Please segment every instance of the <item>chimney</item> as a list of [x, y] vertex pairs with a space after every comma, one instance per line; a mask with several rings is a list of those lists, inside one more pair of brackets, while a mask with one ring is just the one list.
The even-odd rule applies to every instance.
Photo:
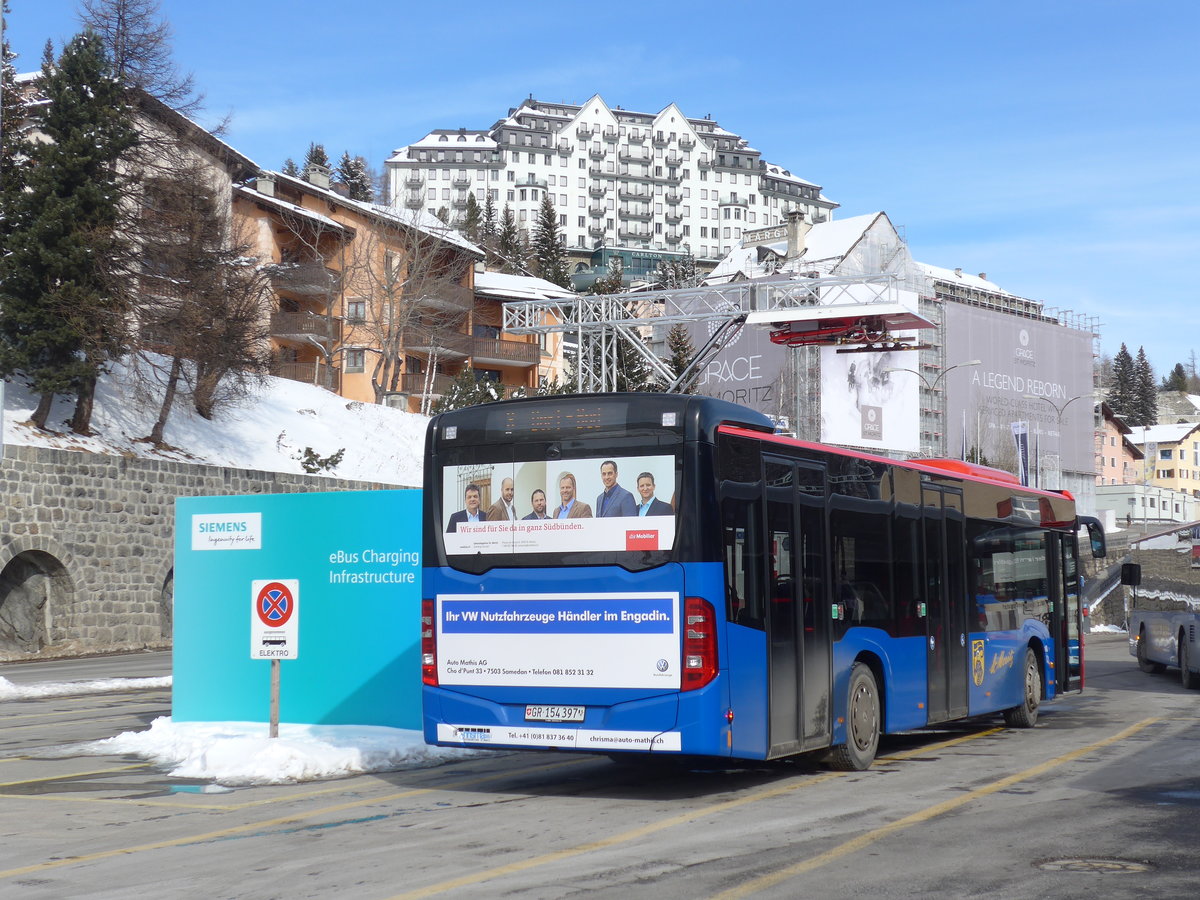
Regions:
[[963, 271], [961, 267], [955, 267], [954, 272], [957, 277], [961, 277]]
[[305, 170], [303, 178], [314, 186], [320, 188], [328, 190], [330, 187], [330, 168], [316, 164], [310, 164]]
[[266, 196], [274, 197], [276, 194], [276, 181], [273, 175], [264, 173], [260, 173], [256, 179], [255, 184], [255, 189], [260, 193]]
[[787, 249], [786, 258], [790, 260], [798, 257], [805, 251], [805, 239], [812, 226], [806, 219], [804, 210], [795, 209], [786, 213]]
[[986, 272], [980, 272], [979, 274], [978, 272], [978, 277], [982, 280], [986, 281], [987, 280], [987, 276]]

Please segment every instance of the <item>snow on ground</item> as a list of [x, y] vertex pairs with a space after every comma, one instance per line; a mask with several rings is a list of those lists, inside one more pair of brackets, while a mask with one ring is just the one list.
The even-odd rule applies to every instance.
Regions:
[[254, 785], [292, 783], [430, 765], [482, 754], [478, 752], [426, 746], [421, 732], [378, 726], [326, 726], [279, 723], [279, 738], [270, 739], [266, 723], [226, 722], [215, 723], [175, 722], [169, 717], [159, 717], [146, 731], [124, 732], [113, 737], [62, 749], [70, 754], [129, 755], [144, 758], [167, 770], [174, 777], [211, 780], [220, 785]]
[[111, 692], [121, 690], [130, 690], [164, 688], [172, 686], [171, 676], [146, 678], [115, 678], [78, 682], [37, 683], [17, 685], [0, 676], [0, 700], [31, 699]]
[[344, 448], [343, 460], [332, 471], [319, 473], [339, 478], [409, 486], [420, 486], [426, 417], [377, 405], [353, 402], [318, 387], [272, 376], [250, 396], [220, 411], [212, 421], [200, 417], [185, 399], [177, 400], [166, 425], [165, 442], [174, 449], [157, 449], [138, 438], [148, 435], [158, 414], [162, 391], [150, 396], [139, 388], [127, 364], [115, 363], [111, 373], [100, 378], [92, 423], [93, 436], [74, 435], [66, 425], [75, 406], [71, 397], [57, 397], [45, 433], [28, 423], [38, 399], [15, 377], [4, 386], [4, 443], [277, 472], [304, 473], [299, 461], [306, 447], [324, 459]]
[[[419, 731], [376, 726], [327, 726], [280, 723], [278, 738], [270, 738], [267, 723], [239, 722], [174, 722], [169, 716], [155, 719], [148, 730], [125, 732], [101, 740], [38, 751], [42, 755], [65, 757], [83, 755], [141, 757], [165, 769], [173, 777], [210, 780], [219, 785], [254, 785], [290, 783], [425, 766], [483, 754], [480, 752], [427, 746]], [[170, 687], [171, 677], [15, 684], [0, 676], [0, 700], [17, 700]]]

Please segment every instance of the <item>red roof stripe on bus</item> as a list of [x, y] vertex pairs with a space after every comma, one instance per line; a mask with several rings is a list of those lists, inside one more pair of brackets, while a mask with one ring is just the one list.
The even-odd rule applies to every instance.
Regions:
[[942, 476], [952, 475], [965, 480], [1013, 488], [1029, 494], [1046, 496], [1058, 499], [1074, 499], [1062, 492], [1048, 491], [1020, 484], [1019, 479], [1010, 473], [1004, 472], [1009, 478], [989, 477], [982, 473], [1002, 471], [953, 460], [948, 461], [974, 469], [971, 473], [953, 471], [939, 464], [946, 460], [897, 460], [844, 448], [796, 439], [776, 434], [768, 434], [735, 425], [720, 425], [717, 429], [719, 433], [759, 440], [765, 443], [773, 443], [854, 458]]

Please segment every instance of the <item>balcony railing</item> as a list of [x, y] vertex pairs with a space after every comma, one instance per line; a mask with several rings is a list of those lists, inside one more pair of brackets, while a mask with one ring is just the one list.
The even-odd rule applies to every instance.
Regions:
[[669, 243], [679, 243], [682, 239], [682, 235], [678, 233], [674, 232], [668, 232], [665, 237], [666, 241]]
[[592, 135], [592, 129], [586, 125], [582, 125], [577, 128], [577, 135], [580, 139], [587, 140]]
[[634, 130], [629, 133], [628, 142], [640, 144], [645, 142], [647, 136], [645, 132]]
[[548, 181], [544, 178], [540, 178], [530, 175], [523, 179], [516, 181], [515, 184], [518, 187], [534, 187], [544, 189], [548, 187]]
[[605, 206], [591, 206], [588, 210], [590, 216], [595, 217], [603, 217], [605, 213]]
[[667, 136], [662, 131], [656, 131], [653, 136], [652, 141], [655, 146], [664, 146], [669, 143]]
[[648, 209], [624, 206], [620, 208], [620, 215], [625, 218], [648, 220], [652, 218], [652, 212]]
[[458, 284], [441, 284], [430, 288], [419, 296], [409, 298], [418, 306], [423, 306], [455, 312], [468, 312], [474, 307], [474, 294], [470, 289]]
[[669, 204], [678, 204], [682, 200], [682, 196], [679, 192], [668, 191], [665, 196], [665, 201]]
[[589, 149], [589, 156], [593, 159], [603, 159], [607, 154], [607, 149], [603, 147], [593, 147]]
[[465, 209], [468, 205], [468, 198], [465, 196], [454, 197], [452, 201], [452, 207], [456, 209]]
[[326, 296], [336, 291], [338, 283], [338, 273], [317, 262], [283, 263], [269, 266], [267, 270], [268, 276], [277, 290], [283, 290], [302, 296]]
[[680, 166], [683, 162], [682, 156], [672, 153], [665, 158], [665, 163], [669, 166]]
[[674, 225], [679, 224], [682, 220], [682, 216], [675, 212], [668, 212], [665, 217], [666, 223]]
[[484, 338], [473, 338], [471, 344], [471, 357], [477, 362], [494, 362], [500, 364], [535, 365], [540, 361], [540, 348], [538, 344], [524, 341]]
[[618, 195], [621, 200], [634, 200], [649, 201], [653, 195], [647, 190], [640, 190], [622, 186], [618, 190]]
[[402, 343], [407, 351], [436, 352], [451, 356], [470, 356], [472, 337], [469, 335], [445, 329], [433, 329], [421, 327], [409, 327], [402, 331]]
[[421, 209], [424, 204], [424, 199], [419, 196], [409, 196], [405, 198], [405, 206], [412, 209]]
[[605, 141], [616, 142], [619, 136], [618, 131], [614, 128], [608, 128], [604, 130], [603, 137]]
[[632, 162], [649, 163], [652, 157], [643, 150], [631, 148], [626, 148], [618, 151], [618, 157], [623, 162]]
[[432, 396], [439, 396], [445, 393], [454, 381], [453, 377], [442, 374], [435, 374], [431, 376], [419, 373], [411, 374], [401, 374], [401, 390], [405, 393], [416, 396], [423, 396], [427, 393]]
[[464, 190], [470, 188], [472, 181], [471, 177], [464, 175], [455, 175], [452, 179], [451, 183], [453, 187], [460, 190]]
[[618, 232], [620, 238], [625, 239], [629, 239], [648, 240], [651, 235], [650, 230], [646, 230], [623, 227]]
[[593, 197], [603, 197], [607, 192], [607, 187], [600, 184], [593, 183], [589, 188], [589, 194]]
[[599, 165], [596, 165], [589, 167], [588, 172], [591, 177], [596, 178], [600, 177], [604, 174], [602, 169]]
[[696, 146], [696, 142], [694, 139], [687, 137], [682, 137], [679, 142], [681, 149], [688, 151], [692, 150]]
[[303, 383], [316, 385], [336, 393], [340, 387], [340, 372], [321, 362], [282, 362], [276, 361], [271, 364], [271, 374], [276, 376]]
[[404, 185], [409, 188], [421, 188], [424, 184], [425, 180], [424, 177], [418, 174], [405, 176]]
[[270, 317], [270, 334], [278, 338], [302, 339], [313, 338], [324, 341], [332, 340], [334, 333], [331, 321], [325, 317], [306, 312], [273, 312]]
[[603, 237], [606, 232], [606, 228], [598, 225], [593, 225], [588, 228], [589, 235], [599, 238]]

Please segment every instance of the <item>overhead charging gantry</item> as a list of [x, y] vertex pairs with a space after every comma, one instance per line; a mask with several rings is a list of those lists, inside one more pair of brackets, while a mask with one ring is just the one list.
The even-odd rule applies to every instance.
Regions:
[[[748, 326], [769, 328], [772, 342], [790, 347], [833, 345], [841, 352], [873, 352], [925, 349], [911, 331], [936, 326], [917, 313], [918, 295], [901, 287], [900, 277], [891, 273], [872, 275], [809, 275], [741, 282], [715, 286], [515, 301], [504, 304], [503, 330], [511, 334], [561, 334], [575, 337], [579, 392], [602, 392], [614, 390], [617, 373], [617, 349], [622, 341], [642, 358], [669, 393], [687, 389], [710, 362]], [[646, 331], [681, 324], [707, 324], [708, 337], [685, 370], [678, 375], [650, 348]]]

